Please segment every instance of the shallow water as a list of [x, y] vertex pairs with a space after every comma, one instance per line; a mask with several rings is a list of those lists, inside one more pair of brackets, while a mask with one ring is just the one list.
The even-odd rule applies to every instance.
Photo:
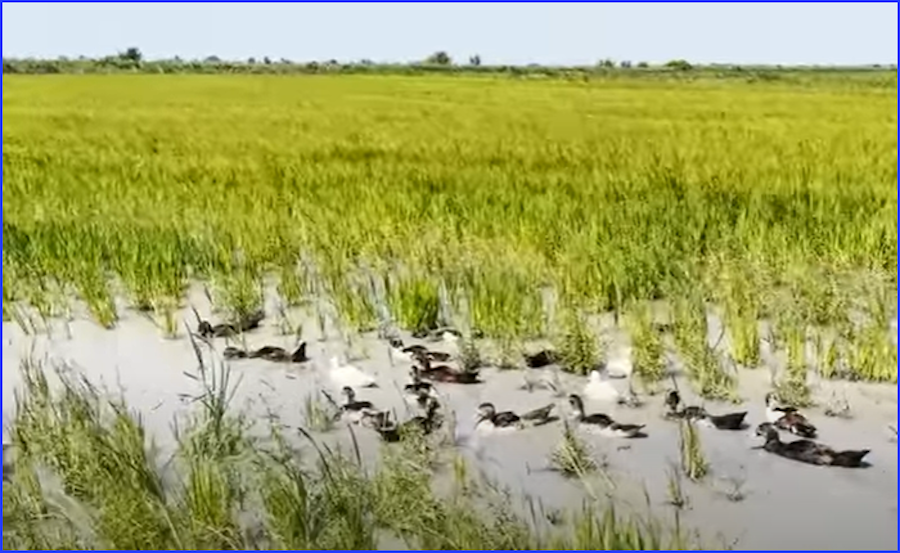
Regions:
[[[751, 433], [764, 416], [762, 401], [770, 378], [765, 369], [741, 372], [741, 395], [749, 401], [741, 406], [706, 404], [711, 413], [748, 409], [748, 430], [727, 432], [701, 427], [702, 444], [713, 473], [700, 484], [683, 483], [690, 503], [681, 516], [685, 525], [698, 530], [711, 546], [723, 542], [741, 549], [892, 549], [897, 547], [897, 445], [889, 439], [888, 425], [897, 425], [896, 386], [819, 383], [821, 396], [837, 391], [848, 399], [855, 415], [851, 421], [824, 417], [820, 409], [809, 411], [820, 431], [820, 440], [837, 448], [870, 448], [871, 469], [859, 470], [806, 466], [750, 448], [761, 443]], [[197, 359], [187, 338], [165, 339], [152, 323], [135, 313], [124, 311], [118, 329], [109, 332], [84, 319], [70, 323], [71, 338], [56, 324], [52, 339], [46, 335], [26, 336], [16, 324], [3, 324], [3, 390], [4, 422], [9, 421], [21, 360], [29, 356], [70, 364], [94, 382], [122, 392], [133, 409], [141, 411], [148, 429], [166, 446], [173, 417], [190, 409], [185, 396], [198, 393], [200, 384], [183, 373], [196, 373]], [[475, 406], [489, 400], [499, 409], [521, 412], [557, 402], [557, 416], [569, 413], [559, 399], [546, 390], [523, 391], [524, 372], [485, 369], [483, 385], [438, 385], [444, 404], [456, 413], [458, 449], [479, 469], [502, 484], [531, 495], [548, 508], [580, 507], [585, 494], [584, 486], [548, 470], [548, 457], [561, 438], [560, 423], [508, 434], [484, 435], [474, 433]], [[645, 489], [655, 514], [668, 519], [667, 488], [669, 470], [679, 460], [678, 425], [661, 419], [662, 396], [655, 396], [640, 410], [586, 401], [587, 412], [604, 411], [622, 422], [647, 424], [647, 439], [623, 440], [583, 434], [598, 458], [606, 460], [608, 479], [596, 475], [587, 481], [594, 494], [614, 496], [618, 504], [646, 514]], [[309, 365], [279, 365], [258, 359], [231, 362], [235, 382], [240, 381], [235, 406], [260, 419], [272, 411], [289, 430], [303, 425], [304, 398], [326, 388], [337, 399], [338, 391], [328, 377], [328, 357], [347, 353], [340, 340], [320, 340], [317, 330], [307, 331]], [[379, 388], [357, 390], [357, 399], [372, 401], [378, 408], [395, 408], [402, 419], [406, 409], [400, 389], [407, 382], [409, 363], [391, 361], [387, 344], [370, 335], [356, 340], [352, 364], [378, 377]], [[295, 338], [277, 335], [274, 320], [266, 320], [262, 328], [245, 335], [249, 348], [270, 344], [292, 349]], [[373, 460], [380, 441], [373, 432], [358, 427], [355, 432], [364, 456]], [[560, 375], [566, 392], [580, 392], [587, 379]], [[210, 312], [201, 296], [191, 295], [193, 303], [203, 315]], [[349, 443], [349, 432], [342, 426], [333, 435], [338, 442]], [[686, 383], [679, 385], [687, 402], [696, 403]], [[439, 343], [434, 348], [456, 354], [453, 343]], [[737, 489], [746, 497], [737, 502], [728, 497]], [[612, 380], [621, 393], [627, 386], [626, 380]], [[184, 320], [195, 326], [190, 310], [184, 310]], [[218, 338], [214, 346], [220, 354], [226, 341]], [[303, 328], [315, 329], [311, 319]]]

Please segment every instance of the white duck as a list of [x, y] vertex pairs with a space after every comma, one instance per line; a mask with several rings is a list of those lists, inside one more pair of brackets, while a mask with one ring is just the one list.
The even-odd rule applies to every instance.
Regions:
[[621, 397], [619, 393], [609, 381], [603, 379], [599, 371], [593, 370], [589, 373], [588, 382], [585, 386], [583, 391], [583, 395], [592, 401], [616, 403], [619, 403]]
[[606, 365], [606, 373], [610, 378], [619, 379], [628, 377], [633, 373], [632, 354], [632, 347], [620, 347], [615, 353], [608, 358]]
[[332, 357], [330, 361], [330, 369], [329, 376], [334, 383], [341, 388], [346, 387], [356, 388], [377, 387], [376, 379], [372, 376], [351, 365], [341, 365], [337, 357]]

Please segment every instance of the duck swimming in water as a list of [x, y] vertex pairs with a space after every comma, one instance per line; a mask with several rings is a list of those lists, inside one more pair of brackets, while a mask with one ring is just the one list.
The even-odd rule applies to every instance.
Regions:
[[626, 424], [617, 423], [606, 414], [598, 413], [586, 415], [584, 405], [582, 398], [575, 394], [571, 394], [568, 399], [575, 416], [575, 420], [586, 427], [599, 430], [601, 434], [613, 437], [632, 438], [643, 437], [646, 435], [641, 431], [646, 425]]
[[511, 411], [497, 412], [495, 407], [492, 403], [486, 402], [478, 405], [476, 416], [476, 430], [483, 432], [506, 430], [515, 430], [524, 429], [527, 425], [540, 426], [556, 420], [550, 416], [556, 404], [550, 404], [541, 408], [530, 411], [520, 416]]
[[593, 401], [614, 403], [618, 404], [622, 399], [621, 395], [609, 381], [604, 379], [598, 370], [592, 370], [589, 374], [588, 381], [583, 390], [584, 396]]
[[294, 352], [289, 354], [285, 349], [275, 346], [265, 346], [257, 350], [248, 353], [248, 358], [260, 358], [275, 362], [303, 363], [310, 360], [306, 353], [307, 347], [307, 343], [303, 341]]
[[411, 383], [404, 385], [404, 391], [405, 393], [416, 396], [423, 392], [430, 394], [434, 393], [434, 386], [429, 382], [422, 380], [417, 367], [414, 366], [410, 371]]
[[306, 353], [307, 344], [304, 341], [294, 352], [289, 354], [284, 348], [273, 346], [264, 346], [256, 350], [248, 351], [236, 347], [230, 346], [225, 348], [223, 355], [226, 359], [254, 359], [259, 358], [274, 362], [285, 363], [303, 363], [310, 360]]
[[352, 415], [354, 422], [358, 422], [365, 416], [366, 412], [373, 411], [374, 409], [372, 402], [363, 400], [362, 401], [358, 401], [354, 390], [348, 386], [342, 387], [342, 393], [346, 399], [346, 402], [340, 406], [340, 410], [342, 413]]
[[391, 421], [388, 412], [377, 412], [365, 411], [363, 416], [382, 438], [385, 442], [399, 442], [403, 435], [411, 431], [418, 430], [427, 436], [441, 426], [441, 421], [437, 414], [440, 404], [436, 399], [428, 397], [425, 415], [416, 416], [399, 424]]
[[802, 439], [789, 442], [781, 442], [777, 427], [772, 423], [767, 422], [759, 425], [756, 430], [757, 435], [765, 438], [765, 444], [759, 448], [771, 453], [793, 460], [809, 464], [847, 467], [854, 468], [863, 466], [863, 459], [871, 450], [850, 450], [838, 451], [832, 448], [807, 439]]
[[740, 430], [745, 428], [744, 421], [748, 411], [723, 414], [725, 415], [713, 415], [707, 412], [704, 407], [696, 406], [687, 406], [679, 410], [678, 407], [681, 402], [680, 393], [676, 390], [672, 390], [667, 394], [666, 401], [669, 411], [665, 414], [666, 418], [675, 419], [682, 419], [705, 422], [714, 427], [720, 430]]
[[446, 365], [433, 366], [427, 358], [420, 357], [419, 361], [423, 368], [416, 368], [421, 378], [437, 382], [464, 384], [477, 384], [481, 382], [478, 370], [469, 371], [452, 368]]
[[204, 338], [223, 337], [232, 337], [247, 331], [258, 328], [260, 324], [265, 318], [265, 312], [262, 310], [258, 310], [241, 317], [237, 322], [229, 323], [222, 323], [214, 325], [205, 320], [199, 320], [197, 334]]
[[811, 439], [816, 437], [817, 433], [817, 429], [799, 412], [797, 408], [788, 406], [780, 406], [778, 400], [777, 396], [774, 392], [770, 392], [765, 396], [766, 408], [766, 415], [767, 421], [771, 423], [778, 429], [785, 430], [798, 436]]
[[346, 386], [353, 388], [379, 387], [374, 377], [349, 364], [345, 365], [341, 365], [337, 357], [330, 358], [330, 367], [329, 376], [334, 383], [342, 388]]

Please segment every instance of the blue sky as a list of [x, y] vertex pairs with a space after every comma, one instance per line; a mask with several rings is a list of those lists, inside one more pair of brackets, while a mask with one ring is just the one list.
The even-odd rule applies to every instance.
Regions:
[[730, 3], [537, 4], [513, 3], [326, 4], [200, 3], [138, 4], [120, 3], [3, 3], [3, 56], [11, 57], [102, 56], [137, 45], [148, 58], [203, 58], [212, 54], [228, 60], [267, 56], [301, 61], [336, 59], [343, 62], [364, 59], [405, 62], [419, 60], [440, 49], [460, 61], [478, 53], [485, 64], [591, 64], [601, 59], [659, 62], [680, 58], [701, 63], [834, 64], [897, 63], [897, 3]]

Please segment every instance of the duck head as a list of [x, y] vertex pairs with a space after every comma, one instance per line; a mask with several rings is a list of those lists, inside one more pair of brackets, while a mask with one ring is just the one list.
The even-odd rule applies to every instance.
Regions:
[[389, 342], [390, 346], [396, 349], [402, 349], [404, 346], [402, 339], [398, 337], [392, 337], [394, 338], [390, 338]]
[[584, 404], [582, 399], [579, 395], [575, 394], [570, 394], [568, 397], [568, 402], [574, 413], [579, 416], [584, 416]]
[[301, 362], [307, 360], [306, 350], [307, 348], [307, 342], [302, 342], [295, 351], [292, 355], [292, 360], [296, 362]]
[[200, 336], [207, 337], [211, 336], [214, 332], [212, 325], [207, 321], [204, 320], [199, 322], [197, 332]]
[[672, 390], [667, 393], [666, 399], [666, 404], [671, 411], [675, 411], [681, 402], [680, 393], [676, 390]]
[[772, 423], [766, 422], [758, 425], [755, 431], [756, 436], [764, 437], [767, 441], [774, 440], [778, 440], [778, 431]]
[[491, 419], [496, 413], [495, 407], [492, 403], [486, 402], [479, 405], [476, 411], [476, 425], [482, 421]]
[[774, 408], [778, 406], [779, 401], [776, 392], [768, 392], [765, 397], [765, 403], [766, 407]]
[[342, 389], [342, 393], [346, 398], [348, 403], [352, 403], [355, 399], [355, 393], [353, 389], [349, 386], [344, 386]]

